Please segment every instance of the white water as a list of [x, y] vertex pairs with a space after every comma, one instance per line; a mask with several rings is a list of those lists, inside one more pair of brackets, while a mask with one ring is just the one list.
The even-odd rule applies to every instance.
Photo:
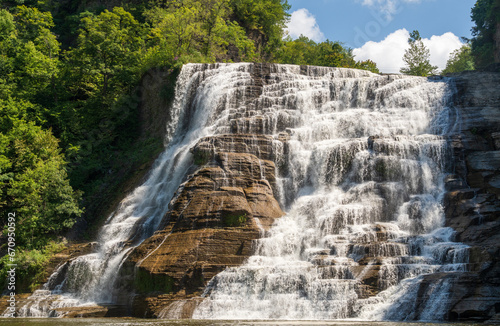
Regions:
[[[425, 273], [465, 271], [468, 260], [468, 246], [451, 242], [453, 231], [443, 227], [444, 214], [441, 202], [447, 147], [443, 136], [454, 124], [448, 119], [452, 115], [447, 104], [452, 91], [446, 80], [429, 81], [423, 78], [402, 76], [377, 76], [366, 73], [324, 68], [310, 68], [306, 74], [299, 74], [299, 67], [279, 66], [261, 95], [262, 112], [278, 119], [284, 114], [289, 136], [286, 152], [282, 144], [276, 145], [280, 198], [287, 212], [256, 245], [256, 253], [242, 267], [226, 269], [212, 280], [204, 294], [206, 298], [195, 311], [194, 319], [251, 319], [318, 320], [356, 318], [371, 320], [440, 320], [447, 308], [443, 300], [448, 294], [450, 284], [446, 281], [437, 284], [433, 296], [441, 305], [429, 301], [421, 314], [416, 309], [417, 291]], [[376, 265], [380, 265], [376, 287], [380, 292], [377, 296], [367, 297], [362, 280]], [[277, 130], [270, 128], [268, 132], [276, 135]]]
[[[451, 242], [453, 231], [443, 228], [443, 213], [441, 205], [442, 183], [447, 149], [443, 135], [452, 125], [447, 100], [450, 93], [446, 80], [432, 81], [416, 77], [376, 75], [365, 71], [331, 68], [273, 65], [260, 96], [256, 100], [246, 95], [253, 83], [251, 72], [260, 66], [251, 64], [211, 65], [185, 65], [177, 83], [175, 101], [166, 137], [168, 145], [150, 173], [146, 182], [125, 199], [100, 232], [97, 252], [71, 260], [62, 283], [47, 282], [43, 290], [36, 292], [20, 312], [22, 316], [58, 316], [57, 308], [117, 302], [116, 276], [121, 265], [132, 249], [153, 233], [159, 225], [192, 163], [190, 149], [203, 137], [217, 134], [258, 132], [275, 136], [274, 148], [281, 205], [287, 212], [256, 245], [256, 253], [244, 266], [228, 269], [214, 278], [208, 286], [205, 299], [195, 312], [194, 318], [223, 319], [320, 319], [358, 318], [374, 320], [407, 318], [396, 314], [403, 309], [396, 308], [416, 295], [422, 275], [442, 271], [450, 272], [464, 270], [467, 262], [467, 247]], [[361, 280], [380, 264], [378, 288], [384, 291], [367, 299]], [[438, 320], [440, 311], [412, 318]], [[437, 292], [445, 297], [449, 284], [438, 284]], [[280, 141], [284, 136], [290, 139], [285, 144]]]

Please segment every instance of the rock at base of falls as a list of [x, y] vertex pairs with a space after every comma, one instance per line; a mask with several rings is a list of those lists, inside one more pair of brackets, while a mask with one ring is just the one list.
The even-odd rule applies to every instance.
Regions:
[[275, 168], [271, 158], [272, 138], [265, 136], [239, 135], [223, 135], [201, 140], [193, 149], [194, 159], [196, 166], [181, 187], [164, 219], [163, 228], [136, 248], [124, 265], [122, 274], [135, 273], [135, 278], [132, 285], [138, 294], [134, 299], [132, 309], [136, 317], [187, 318], [196, 306], [197, 299], [192, 299], [201, 294], [210, 279], [227, 267], [238, 266], [253, 253], [252, 242], [273, 223], [274, 219], [284, 215], [273, 194]]

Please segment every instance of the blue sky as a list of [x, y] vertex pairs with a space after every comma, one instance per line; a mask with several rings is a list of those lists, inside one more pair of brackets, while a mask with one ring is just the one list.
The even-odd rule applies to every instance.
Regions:
[[460, 37], [470, 38], [472, 23], [470, 17], [470, 11], [477, 0], [290, 0], [292, 18], [289, 27], [290, 36], [296, 37], [301, 33], [317, 41], [328, 39], [342, 42], [353, 49], [358, 59], [372, 58], [377, 63], [383, 72], [397, 72], [403, 63], [401, 59], [406, 47], [406, 40], [410, 31], [418, 29], [425, 43], [431, 50], [431, 62], [443, 69], [450, 53], [461, 46]]

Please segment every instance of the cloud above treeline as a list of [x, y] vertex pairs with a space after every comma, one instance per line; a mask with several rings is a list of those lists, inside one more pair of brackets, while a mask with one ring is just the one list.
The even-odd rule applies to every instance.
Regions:
[[362, 5], [370, 7], [381, 12], [385, 15], [387, 20], [392, 20], [394, 15], [398, 13], [401, 9], [401, 3], [419, 3], [423, 0], [356, 0], [362, 3]]
[[[361, 61], [370, 59], [376, 63], [380, 71], [386, 73], [399, 73], [399, 71], [404, 65], [403, 58], [405, 51], [409, 46], [408, 44], [409, 32], [405, 29], [399, 29], [387, 36], [386, 38], [379, 42], [369, 41], [360, 47], [353, 50], [356, 59]], [[429, 38], [423, 38], [424, 44], [429, 48], [431, 56], [430, 60], [432, 65], [437, 66], [439, 70], [443, 70], [450, 55], [453, 51], [461, 47], [463, 44], [457, 36], [450, 32], [439, 35], [435, 35]], [[295, 10], [292, 14], [286, 30], [289, 36], [296, 40], [301, 34], [317, 42], [323, 42], [325, 38], [314, 16], [306, 8]], [[414, 3], [421, 2], [421, 0], [357, 0], [368, 6], [377, 6], [387, 11], [387, 13], [397, 9], [397, 4], [401, 2], [410, 3]]]
[[316, 19], [307, 9], [303, 8], [295, 11], [291, 14], [290, 20], [287, 26], [286, 30], [290, 36], [294, 39], [298, 38], [301, 34], [317, 42], [325, 41], [325, 36], [321, 31], [316, 21]]
[[[359, 48], [354, 49], [353, 52], [357, 60], [366, 60], [371, 59], [376, 63], [380, 71], [386, 73], [398, 73], [400, 69], [404, 66], [403, 58], [405, 51], [409, 46], [408, 44], [409, 32], [405, 29], [400, 29], [388, 35], [384, 40], [377, 42], [369, 41]], [[459, 38], [451, 32], [438, 36], [435, 35], [428, 39], [423, 38], [424, 45], [429, 48], [431, 56], [430, 61], [432, 65], [438, 66], [439, 71], [444, 69], [451, 53], [463, 45]]]

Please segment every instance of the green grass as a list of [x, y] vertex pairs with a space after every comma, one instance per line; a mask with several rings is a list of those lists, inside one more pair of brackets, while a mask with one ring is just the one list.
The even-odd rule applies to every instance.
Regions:
[[237, 227], [241, 226], [246, 223], [247, 219], [247, 215], [246, 214], [242, 214], [238, 215], [239, 214], [235, 214], [233, 215], [228, 215], [223, 217], [222, 219], [224, 226], [229, 227]]
[[[0, 266], [1, 264], [0, 275], [1, 279], [6, 280], [8, 272], [10, 268], [9, 264], [17, 264], [15, 272], [16, 279], [15, 290], [16, 293], [25, 293], [32, 292], [37, 289], [46, 278], [46, 272], [49, 262], [53, 255], [60, 252], [66, 248], [66, 244], [63, 242], [52, 241], [41, 250], [19, 250], [15, 252], [14, 262], [9, 260], [10, 256], [6, 255], [0, 259]], [[5, 285], [4, 288], [8, 288]]]

